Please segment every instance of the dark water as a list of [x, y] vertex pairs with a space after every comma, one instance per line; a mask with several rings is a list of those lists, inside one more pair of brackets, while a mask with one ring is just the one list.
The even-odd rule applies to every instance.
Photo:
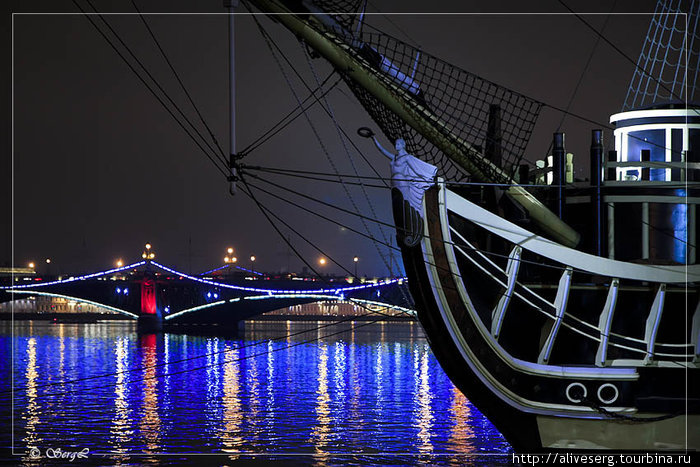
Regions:
[[[172, 334], [138, 335], [131, 323], [67, 324], [15, 322], [14, 337], [9, 322], [0, 323], [0, 347], [7, 358], [2, 358], [2, 427], [14, 427], [3, 431], [3, 447], [12, 445], [11, 430], [19, 462], [30, 464], [45, 462], [47, 454], [88, 449], [88, 459], [131, 464], [181, 462], [185, 455], [197, 453], [197, 462], [229, 463], [233, 461], [330, 464], [345, 463], [372, 463], [415, 464], [423, 462], [490, 465], [506, 459], [511, 450], [498, 431], [455, 389], [436, 361], [417, 323], [351, 324], [268, 322], [249, 322], [243, 339]], [[12, 424], [8, 391], [12, 383], [16, 389]], [[29, 455], [31, 447], [39, 457], [37, 461]]]

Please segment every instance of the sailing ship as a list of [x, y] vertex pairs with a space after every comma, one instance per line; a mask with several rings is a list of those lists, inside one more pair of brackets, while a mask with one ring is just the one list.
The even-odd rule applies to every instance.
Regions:
[[[331, 63], [387, 138], [412, 156], [436, 167], [438, 176], [415, 205], [396, 187], [392, 193], [397, 236], [417, 313], [434, 353], [453, 383], [489, 418], [518, 452], [553, 449], [682, 450], [700, 448], [700, 306], [698, 294], [700, 268], [696, 263], [697, 211], [700, 189], [700, 107], [690, 101], [698, 96], [698, 2], [688, 9], [688, 33], [680, 46], [649, 38], [642, 52], [651, 69], [640, 59], [623, 112], [613, 114], [615, 149], [604, 154], [603, 130], [593, 130], [590, 151], [591, 170], [589, 182], [571, 181], [563, 133], [554, 133], [550, 163], [531, 168], [521, 162], [542, 103], [456, 67], [388, 35], [364, 27], [362, 0], [249, 0], [297, 36], [306, 46]], [[664, 28], [677, 35], [674, 11], [660, 4], [653, 18], [649, 37], [660, 38], [655, 29]], [[653, 68], [659, 55], [669, 64], [669, 50], [678, 57], [661, 75]], [[362, 129], [361, 136], [372, 136], [371, 130]]]

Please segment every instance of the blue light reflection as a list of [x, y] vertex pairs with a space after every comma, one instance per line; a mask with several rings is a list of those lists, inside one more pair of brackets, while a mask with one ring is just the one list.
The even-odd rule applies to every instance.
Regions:
[[[455, 389], [436, 361], [417, 323], [379, 323], [364, 327], [348, 323], [318, 331], [317, 323], [263, 322], [247, 323], [245, 339], [168, 334], [137, 335], [133, 324], [34, 325], [27, 323], [16, 324], [14, 341], [16, 385], [32, 388], [15, 398], [15, 433], [20, 443], [63, 446], [67, 440], [75, 440], [92, 451], [132, 453], [307, 453], [322, 457], [340, 453], [406, 453], [425, 454], [510, 453], [510, 447], [484, 416]], [[80, 381], [66, 387], [71, 393], [62, 395], [60, 388], [41, 386], [57, 380], [59, 367], [67, 379]], [[0, 324], [0, 350], [11, 353], [10, 325]], [[308, 329], [307, 333], [280, 340], [271, 339]], [[107, 372], [111, 377], [84, 380]], [[328, 337], [342, 326], [346, 333]], [[130, 374], [127, 369], [146, 367]], [[9, 367], [2, 367], [9, 380]]]

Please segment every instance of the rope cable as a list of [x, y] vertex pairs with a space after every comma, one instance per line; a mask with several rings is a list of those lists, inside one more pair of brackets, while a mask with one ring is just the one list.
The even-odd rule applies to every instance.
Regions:
[[168, 113], [196, 145], [207, 157], [224, 176], [228, 175], [227, 171], [217, 163], [218, 159], [214, 159], [210, 153], [205, 149], [199, 141], [182, 122], [167, 104], [141, 75], [137, 70], [122, 53], [105, 33], [82, 7], [76, 0], [72, 0], [75, 5], [97, 31], [137, 77], [141, 83], [145, 86]]
[[[463, 241], [462, 245], [443, 239], [436, 239], [427, 235], [425, 237], [454, 247], [469, 259], [469, 255], [462, 249], [465, 248], [480, 255], [494, 267], [500, 270], [499, 266], [494, 263], [485, 256], [489, 255], [511, 260], [506, 256], [479, 249], [468, 242], [458, 234]], [[253, 184], [248, 185], [275, 198], [286, 202], [300, 209], [337, 225], [344, 227], [353, 232], [364, 236], [364, 234], [335, 220], [329, 218], [315, 211], [310, 210], [294, 202], [270, 192]], [[523, 263], [565, 271], [566, 268], [520, 258], [514, 261]], [[460, 279], [463, 279], [461, 274], [425, 259], [424, 263], [446, 273], [453, 274]], [[601, 340], [568, 323], [562, 322], [566, 327], [579, 334], [596, 341]], [[645, 343], [645, 341], [616, 333], [610, 333], [607, 337], [617, 337], [633, 343]], [[611, 341], [610, 345], [646, 355], [646, 350], [631, 347]], [[596, 330], [597, 326], [592, 325], [573, 315], [567, 314], [567, 319], [572, 319]], [[533, 304], [532, 306], [544, 315], [551, 319], [555, 319], [554, 315]], [[548, 306], [553, 307], [555, 306], [524, 286], [523, 287]], [[654, 356], [663, 356], [678, 357], [678, 355], [653, 352]], [[660, 346], [668, 346], [687, 347], [690, 345], [681, 345], [656, 343]], [[392, 246], [393, 249], [400, 251], [400, 249]], [[505, 290], [505, 284], [501, 284]]]
[[[345, 153], [355, 175], [359, 177], [359, 173], [342, 133], [340, 131], [340, 126], [337, 120], [330, 104], [324, 97], [324, 103], [328, 110], [328, 113], [333, 123], [339, 138], [341, 142]], [[396, 271], [400, 271], [401, 268], [392, 250], [389, 250], [389, 258], [388, 260], [375, 241], [374, 245], [381, 258], [388, 270], [390, 275], [394, 275], [393, 265], [396, 267]], [[377, 218], [378, 216], [363, 184], [362, 179], [358, 177], [357, 179], [360, 183], [361, 191], [373, 217]], [[382, 226], [377, 226], [384, 243], [389, 243], [389, 237]], [[318, 77], [310, 58], [307, 53], [306, 55], [309, 66], [316, 80], [318, 81]], [[338, 177], [339, 182], [346, 186], [343, 182], [337, 170], [335, 170]]]
[[[557, 0], [561, 5], [571, 13], [588, 28], [590, 29], [603, 40], [635, 67], [635, 69], [640, 69], [638, 65], [635, 61], [631, 59], [628, 55], [596, 29], [580, 15], [575, 12], [562, 0]], [[669, 92], [670, 96], [679, 100], [683, 100], [658, 79], [644, 69], [641, 69], [642, 73], [643, 73], [653, 80], [666, 91]], [[691, 109], [696, 113], [700, 114], [700, 110], [696, 109]], [[674, 16], [678, 16], [676, 13]]]
[[122, 46], [132, 58], [141, 68], [175, 109], [215, 156], [220, 159], [223, 164], [227, 167], [227, 162], [225, 156], [219, 155], [201, 133], [168, 94], [160, 84], [124, 41], [121, 37], [104, 17], [94, 6], [91, 0], [85, 0], [95, 12], [100, 19], [116, 38]]
[[[251, 152], [259, 147], [271, 138], [282, 131], [285, 128], [302, 115], [303, 111], [307, 110], [319, 102], [317, 100], [305, 107], [296, 106], [285, 115], [281, 119], [252, 142], [241, 151], [242, 154], [246, 154]], [[316, 92], [322, 88], [326, 83], [335, 73], [333, 70], [324, 80], [322, 84], [318, 87], [303, 100], [301, 104], [306, 104], [313, 96]], [[327, 89], [323, 91], [322, 96], [324, 96], [336, 87], [342, 78], [337, 78], [337, 80]], [[302, 112], [298, 112], [301, 108]]]
[[[267, 45], [297, 102], [300, 102], [298, 95], [292, 86], [290, 81], [286, 73], [273, 48], [272, 43], [279, 52], [279, 48], [271, 37], [264, 29], [258, 20], [254, 16], [254, 20]], [[304, 116], [319, 144], [321, 149], [334, 172], [339, 173], [336, 165], [313, 122], [308, 114], [304, 110]], [[359, 207], [347, 186], [341, 183], [342, 188], [354, 209], [358, 214], [360, 211]], [[393, 274], [393, 269], [387, 261], [378, 246], [376, 239], [373, 239], [373, 243], [378, 253], [383, 259], [389, 270], [390, 274]], [[297, 76], [308, 89], [310, 88], [293, 65], [287, 60], [285, 55], [282, 55]], [[323, 109], [336, 124], [336, 129], [340, 129], [331, 111], [324, 106], [325, 98], [324, 102], [320, 102]], [[374, 238], [369, 225], [362, 219], [363, 226], [369, 235]], [[341, 142], [345, 143], [341, 135]]]
[[150, 36], [153, 40], [165, 61], [176, 79], [191, 105], [195, 111], [201, 122], [206, 129], [222, 157], [226, 157], [225, 153], [209, 125], [208, 125], [198, 107], [195, 103], [192, 97], [168, 56], [158, 40], [152, 29], [148, 23], [145, 17], [141, 12], [136, 4], [135, 0], [131, 0], [131, 3], [141, 19]]

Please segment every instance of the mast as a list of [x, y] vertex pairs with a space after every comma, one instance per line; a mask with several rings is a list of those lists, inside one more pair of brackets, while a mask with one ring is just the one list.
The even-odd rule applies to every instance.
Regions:
[[[314, 22], [320, 26], [324, 19], [311, 14], [308, 20], [292, 12], [280, 0], [251, 0], [261, 11], [275, 16], [275, 19], [316, 51], [342, 73], [370, 93], [404, 122], [434, 144], [442, 152], [467, 170], [478, 180], [509, 185], [511, 179], [505, 171], [491, 162], [475, 147], [455, 134], [440, 120], [430, 113], [426, 107], [411, 105], [415, 94], [411, 94], [411, 90], [395, 83], [397, 78], [404, 83], [407, 79], [394, 72], [391, 66], [383, 73], [369, 68], [359, 59], [351, 53], [352, 44], [342, 43], [337, 36], [331, 37], [315, 27]], [[581, 236], [519, 184], [513, 184], [505, 191], [512, 199], [527, 211], [531, 219], [551, 237], [562, 244], [571, 247], [577, 246]]]
[[229, 61], [229, 109], [230, 125], [229, 129], [230, 141], [229, 168], [230, 168], [229, 181], [230, 183], [229, 190], [232, 195], [236, 194], [236, 182], [237, 176], [235, 167], [236, 155], [236, 106], [235, 83], [235, 17], [234, 10], [238, 5], [238, 0], [224, 0], [224, 5], [228, 10]]

